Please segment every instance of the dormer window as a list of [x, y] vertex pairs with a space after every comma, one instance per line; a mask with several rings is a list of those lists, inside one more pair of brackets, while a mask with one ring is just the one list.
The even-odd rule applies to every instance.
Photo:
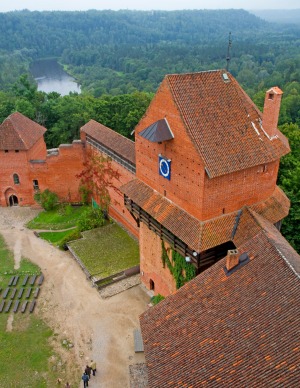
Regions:
[[14, 184], [20, 184], [20, 182], [18, 174], [13, 174], [13, 178]]

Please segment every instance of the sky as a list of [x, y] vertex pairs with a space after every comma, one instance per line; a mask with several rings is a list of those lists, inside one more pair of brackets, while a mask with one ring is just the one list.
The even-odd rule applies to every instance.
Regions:
[[42, 11], [43, 10], [83, 10], [94, 9], [101, 10], [108, 9], [117, 10], [121, 9], [144, 10], [170, 10], [193, 9], [228, 9], [230, 8], [251, 10], [272, 9], [300, 9], [300, 0], [294, 0], [277, 1], [271, 0], [163, 0], [153, 0], [149, 1], [133, 0], [0, 0], [0, 12], [5, 12], [25, 9]]

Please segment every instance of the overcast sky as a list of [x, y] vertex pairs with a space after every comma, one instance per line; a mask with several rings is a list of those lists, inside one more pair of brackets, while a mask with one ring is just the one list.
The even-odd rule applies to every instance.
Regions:
[[0, 0], [0, 12], [5, 12], [15, 10], [29, 9], [30, 10], [78, 10], [99, 9], [97, 10], [110, 9], [117, 10], [122, 9], [153, 10], [207, 9], [242, 8], [247, 10], [266, 9], [300, 9], [300, 0], [294, 0], [277, 1], [271, 0], [164, 0], [150, 0], [146, 1], [136, 0]]

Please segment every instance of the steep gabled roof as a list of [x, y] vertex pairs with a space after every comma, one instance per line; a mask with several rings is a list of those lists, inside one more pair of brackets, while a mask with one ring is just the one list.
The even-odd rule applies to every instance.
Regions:
[[8, 117], [0, 126], [0, 150], [29, 150], [44, 134], [47, 129], [18, 112], [15, 112]]
[[261, 122], [262, 114], [242, 89], [232, 75], [224, 70], [219, 70], [196, 73], [167, 75], [163, 82], [167, 82], [188, 133], [204, 162], [208, 176], [214, 177], [277, 160], [290, 151], [286, 138], [278, 131], [278, 136], [271, 141], [262, 129]]
[[247, 252], [250, 258], [249, 262], [227, 276], [225, 269], [225, 258], [199, 275], [176, 292], [157, 305], [147, 310], [141, 317], [141, 326], [148, 372], [149, 385], [153, 388], [168, 387], [198, 387], [202, 386], [215, 387], [266, 387], [298, 387], [300, 376], [299, 364], [300, 360], [300, 274], [299, 270], [300, 258], [274, 226], [253, 211], [246, 210], [244, 217], [252, 218], [253, 224], [251, 238], [238, 247], [240, 253]]
[[134, 142], [128, 139], [111, 129], [99, 123], [94, 120], [91, 120], [81, 128], [81, 131], [85, 132], [86, 134], [102, 144], [107, 148], [133, 164], [135, 164], [135, 147]]

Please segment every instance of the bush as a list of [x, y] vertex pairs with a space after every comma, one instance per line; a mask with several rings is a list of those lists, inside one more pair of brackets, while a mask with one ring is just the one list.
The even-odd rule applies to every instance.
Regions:
[[81, 234], [79, 230], [77, 229], [76, 229], [70, 233], [62, 239], [58, 246], [59, 246], [60, 249], [65, 250], [67, 249], [66, 244], [70, 241], [76, 240], [81, 238]]
[[37, 202], [47, 211], [55, 209], [58, 204], [58, 196], [56, 193], [52, 192], [48, 189], [46, 189], [42, 192], [36, 193], [34, 196], [35, 201]]
[[158, 295], [153, 296], [150, 301], [151, 301], [152, 304], [155, 305], [159, 303], [161, 301], [165, 299], [165, 297], [160, 294], [156, 294]]
[[93, 229], [104, 225], [105, 221], [103, 213], [101, 209], [92, 208], [88, 208], [85, 212], [83, 212], [79, 219], [77, 225], [80, 232]]

